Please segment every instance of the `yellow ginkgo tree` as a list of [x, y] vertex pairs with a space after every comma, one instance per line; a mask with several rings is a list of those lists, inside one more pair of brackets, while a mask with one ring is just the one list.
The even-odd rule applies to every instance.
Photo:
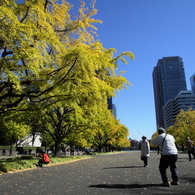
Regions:
[[94, 148], [98, 149], [99, 152], [102, 152], [103, 148], [105, 148], [107, 152], [107, 150], [115, 150], [124, 147], [128, 147], [131, 145], [130, 144], [127, 137], [128, 137], [128, 130], [124, 125], [120, 124], [120, 121], [116, 119], [113, 115], [111, 111], [107, 110], [107, 112], [102, 113], [101, 116], [97, 122], [95, 123], [82, 134], [85, 139], [89, 145], [90, 145]]
[[[115, 57], [116, 50], [112, 48], [107, 49], [103, 47], [102, 43], [94, 38], [97, 28], [93, 25], [102, 21], [91, 18], [98, 12], [94, 7], [96, 1], [92, 1], [90, 9], [86, 9], [84, 1], [82, 1], [78, 10], [78, 15], [75, 17], [70, 14], [73, 6], [68, 1], [64, 0], [57, 1], [55, 0], [26, 0], [21, 3], [14, 0], [2, 0], [0, 4], [0, 47], [1, 51], [0, 64], [0, 115], [12, 110], [23, 111], [35, 111], [40, 110], [52, 115], [53, 110], [60, 109], [72, 110], [74, 117], [70, 114], [68, 118], [71, 124], [88, 124], [97, 126], [97, 121], [101, 121], [101, 117], [107, 108], [105, 106], [109, 97], [116, 96], [117, 92], [131, 85], [127, 79], [123, 75], [124, 71], [116, 74], [118, 67], [118, 59], [126, 64], [125, 56], [134, 59], [134, 55], [130, 52], [123, 52]], [[51, 136], [63, 129], [53, 127], [46, 117], [46, 125]], [[60, 146], [64, 138], [64, 135], [54, 143], [57, 147], [56, 154], [59, 153]]]
[[171, 126], [167, 129], [168, 133], [172, 134], [175, 138], [176, 139], [176, 143], [184, 149], [187, 136], [188, 138], [189, 136], [191, 140], [195, 141], [195, 110], [190, 109], [188, 110], [181, 110], [179, 114], [176, 116], [174, 125]]
[[17, 143], [18, 140], [23, 140], [26, 135], [28, 135], [31, 129], [31, 128], [27, 123], [26, 125], [25, 115], [16, 113], [17, 112], [13, 112], [5, 115], [8, 115], [4, 117], [2, 121], [4, 130], [4, 137], [10, 145], [10, 155], [14, 154], [13, 153], [13, 145]]
[[125, 62], [123, 56], [127, 56], [133, 59], [134, 57], [131, 52], [125, 52], [114, 58], [115, 49], [105, 49], [99, 41], [95, 41], [93, 37], [97, 28], [92, 24], [102, 22], [91, 17], [97, 13], [93, 3], [90, 9], [86, 9], [83, 0], [78, 11], [79, 15], [75, 18], [70, 15], [70, 11], [73, 5], [64, 0], [59, 1], [53, 0], [26, 0], [22, 3], [12, 0], [2, 0], [0, 4], [0, 47], [1, 51], [0, 64], [0, 113], [15, 109], [16, 110], [23, 110], [27, 109], [27, 104], [33, 105], [33, 109], [45, 107], [60, 101], [74, 99], [74, 97], [82, 94], [89, 97], [93, 96], [98, 99], [106, 94], [110, 96], [114, 95], [114, 89], [119, 90], [123, 88], [125, 84], [129, 85], [128, 81], [120, 75], [115, 76], [114, 71], [117, 67], [117, 60], [120, 59]]

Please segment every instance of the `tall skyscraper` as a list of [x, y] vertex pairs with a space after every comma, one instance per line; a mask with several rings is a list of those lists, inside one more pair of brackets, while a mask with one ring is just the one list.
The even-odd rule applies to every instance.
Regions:
[[191, 87], [193, 95], [194, 93], [195, 95], [195, 72], [190, 78]]
[[111, 97], [107, 99], [108, 105], [108, 109], [111, 110], [112, 110], [113, 114], [115, 117], [116, 119], [117, 117], [116, 105], [112, 103], [114, 102], [113, 101], [112, 97]]
[[182, 59], [178, 56], [173, 56], [175, 57], [162, 57], [164, 58], [158, 60], [156, 67], [154, 67], [152, 76], [153, 76], [154, 99], [155, 101], [156, 121], [156, 125], [159, 126], [163, 126], [164, 128], [163, 118], [163, 114], [162, 109], [169, 99], [174, 99], [177, 94], [182, 90], [187, 90], [185, 75], [184, 67]]

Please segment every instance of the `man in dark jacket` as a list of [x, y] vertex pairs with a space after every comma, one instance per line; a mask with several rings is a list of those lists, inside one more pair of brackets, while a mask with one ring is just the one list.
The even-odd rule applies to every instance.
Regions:
[[194, 148], [194, 145], [193, 140], [192, 142], [188, 136], [186, 139], [186, 148], [188, 152], [189, 160], [190, 162], [191, 160], [191, 153], [193, 156], [195, 160]]

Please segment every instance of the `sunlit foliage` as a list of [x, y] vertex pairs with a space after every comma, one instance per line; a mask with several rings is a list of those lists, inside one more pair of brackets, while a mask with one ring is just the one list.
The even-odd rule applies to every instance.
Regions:
[[[107, 109], [107, 98], [115, 96], [122, 88], [127, 88], [131, 85], [127, 79], [123, 76], [123, 71], [116, 74], [118, 67], [118, 59], [127, 65], [126, 57], [134, 60], [134, 55], [130, 52], [124, 52], [116, 56], [116, 50], [113, 48], [106, 49], [99, 40], [95, 39], [97, 29], [94, 24], [102, 21], [92, 18], [98, 12], [94, 7], [96, 1], [92, 1], [90, 8], [86, 8], [85, 3], [81, 0], [77, 17], [70, 14], [73, 5], [64, 0], [57, 1], [55, 0], [26, 0], [20, 3], [14, 0], [2, 0], [0, 4], [0, 47], [1, 51], [0, 64], [0, 115], [10, 111], [33, 111], [39, 114], [40, 120], [36, 120], [41, 126], [42, 130], [47, 131], [47, 136], [50, 135], [55, 143], [56, 148], [55, 155], [59, 154], [61, 144], [66, 137], [71, 133], [76, 133], [75, 129], [83, 130], [94, 126], [96, 131], [103, 131], [109, 133], [114, 126], [108, 122], [105, 122]], [[104, 125], [109, 124], [109, 128]], [[34, 112], [31, 117], [35, 116]], [[103, 116], [105, 117], [102, 121]]]
[[189, 136], [191, 140], [195, 141], [195, 110], [190, 109], [186, 111], [182, 110], [180, 112], [176, 117], [175, 122], [173, 126], [171, 126], [167, 129], [168, 133], [172, 134], [175, 138], [176, 139], [176, 143], [180, 146], [184, 148], [187, 136], [188, 138]]

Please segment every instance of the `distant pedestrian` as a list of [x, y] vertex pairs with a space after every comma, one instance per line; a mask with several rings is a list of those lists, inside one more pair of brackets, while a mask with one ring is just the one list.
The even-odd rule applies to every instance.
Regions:
[[38, 155], [42, 153], [42, 149], [39, 147], [37, 147], [36, 150], [36, 155]]
[[144, 163], [144, 167], [147, 167], [148, 165], [148, 158], [150, 154], [150, 146], [148, 140], [147, 142], [147, 137], [146, 136], [142, 136], [142, 141], [140, 142], [141, 146], [141, 159], [142, 159]]
[[2, 153], [2, 155], [6, 155], [6, 148], [3, 148]]
[[[166, 134], [166, 130], [163, 128], [158, 128], [158, 135], [152, 142], [154, 145], [159, 146], [160, 150], [161, 156], [159, 167], [159, 170], [163, 181], [162, 186], [166, 186], [169, 187], [172, 185], [179, 185], [178, 180], [177, 171], [176, 162], [178, 158], [178, 151], [175, 144], [175, 140], [173, 136], [169, 134]], [[168, 180], [167, 174], [166, 171], [169, 166], [170, 166], [170, 169], [172, 178], [172, 182], [170, 183]]]
[[29, 152], [30, 155], [32, 151], [32, 148], [29, 148], [28, 152]]
[[188, 152], [189, 161], [191, 161], [191, 154], [194, 158], [195, 160], [194, 148], [194, 144], [192, 140], [191, 141], [189, 137], [187, 137], [186, 140], [186, 148]]

